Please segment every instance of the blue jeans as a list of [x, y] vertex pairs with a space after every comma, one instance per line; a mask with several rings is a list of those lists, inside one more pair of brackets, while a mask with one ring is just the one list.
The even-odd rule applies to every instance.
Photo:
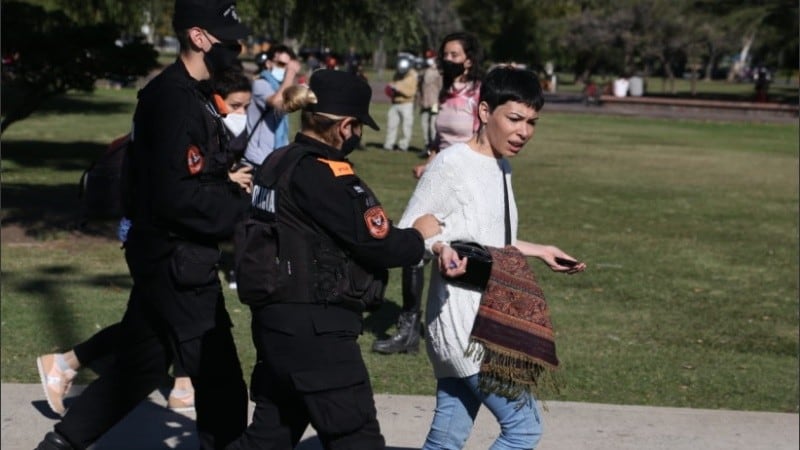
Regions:
[[464, 378], [443, 378], [437, 380], [437, 403], [431, 427], [422, 450], [455, 449], [462, 449], [467, 441], [480, 406], [484, 404], [496, 418], [501, 428], [500, 434], [490, 450], [531, 449], [535, 448], [541, 438], [542, 428], [540, 417], [535, 398], [529, 394], [520, 399], [513, 400], [494, 394], [486, 394], [478, 389], [478, 374]]

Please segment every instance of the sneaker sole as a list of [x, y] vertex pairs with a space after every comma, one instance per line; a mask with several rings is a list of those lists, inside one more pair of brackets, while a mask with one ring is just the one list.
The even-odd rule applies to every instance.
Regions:
[[62, 417], [66, 411], [60, 412], [55, 408], [51, 398], [51, 395], [47, 387], [47, 376], [45, 372], [42, 364], [41, 357], [37, 357], [36, 361], [38, 370], [40, 377], [41, 385], [43, 389], [47, 403], [51, 410], [56, 414]]
[[180, 407], [172, 408], [173, 407], [167, 408], [174, 412], [193, 412], [195, 411], [195, 407], [193, 406], [189, 407]]

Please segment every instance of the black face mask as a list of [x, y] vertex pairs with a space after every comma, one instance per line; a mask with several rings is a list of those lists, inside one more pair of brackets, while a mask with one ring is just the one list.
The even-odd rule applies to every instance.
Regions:
[[346, 156], [356, 149], [360, 147], [361, 136], [354, 134], [352, 136], [344, 140], [342, 144], [341, 151], [343, 156]]
[[441, 60], [441, 66], [442, 74], [444, 78], [449, 80], [453, 80], [464, 73], [465, 67], [463, 63], [455, 63], [451, 61]]
[[241, 45], [235, 42], [231, 43], [214, 43], [209, 51], [204, 54], [204, 61], [208, 70], [212, 74], [219, 73], [235, 65], [241, 50]]

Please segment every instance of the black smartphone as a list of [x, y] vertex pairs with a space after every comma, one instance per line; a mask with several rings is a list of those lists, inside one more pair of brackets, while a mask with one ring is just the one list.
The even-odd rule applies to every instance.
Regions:
[[555, 259], [556, 263], [562, 266], [571, 267], [577, 266], [576, 265], [580, 262], [573, 260], [571, 260], [559, 257], [555, 257]]

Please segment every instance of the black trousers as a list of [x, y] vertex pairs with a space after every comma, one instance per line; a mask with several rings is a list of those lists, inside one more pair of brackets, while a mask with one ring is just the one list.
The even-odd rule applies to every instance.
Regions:
[[[244, 431], [247, 421], [247, 392], [232, 334], [230, 317], [225, 309], [219, 279], [200, 288], [178, 287], [169, 271], [169, 257], [156, 260], [143, 259], [129, 251], [125, 254], [135, 281], [124, 316], [119, 326], [113, 365], [109, 371], [90, 384], [70, 406], [67, 413], [54, 429], [78, 449], [85, 449], [117, 423], [161, 384], [173, 359], [179, 359], [194, 384], [198, 434], [202, 449], [222, 449]], [[201, 328], [187, 327], [186, 323], [193, 320], [207, 325]], [[178, 312], [189, 305], [195, 305], [194, 309], [181, 316]]]
[[[97, 361], [114, 354], [119, 336], [120, 323], [115, 323], [104, 328], [99, 331], [86, 340], [74, 346], [73, 349], [76, 357], [82, 366], [88, 366]], [[176, 377], [184, 377], [188, 376], [181, 364], [179, 359], [174, 359], [172, 363], [173, 367], [173, 375]]]
[[320, 305], [282, 304], [253, 309], [252, 331], [258, 359], [251, 378], [251, 394], [255, 407], [252, 421], [244, 435], [236, 442], [229, 446], [229, 450], [252, 449], [293, 449], [310, 423], [315, 429], [325, 449], [336, 450], [348, 449], [373, 450], [385, 448], [385, 441], [380, 431], [369, 377], [356, 340], [361, 330], [361, 315], [344, 309]]

